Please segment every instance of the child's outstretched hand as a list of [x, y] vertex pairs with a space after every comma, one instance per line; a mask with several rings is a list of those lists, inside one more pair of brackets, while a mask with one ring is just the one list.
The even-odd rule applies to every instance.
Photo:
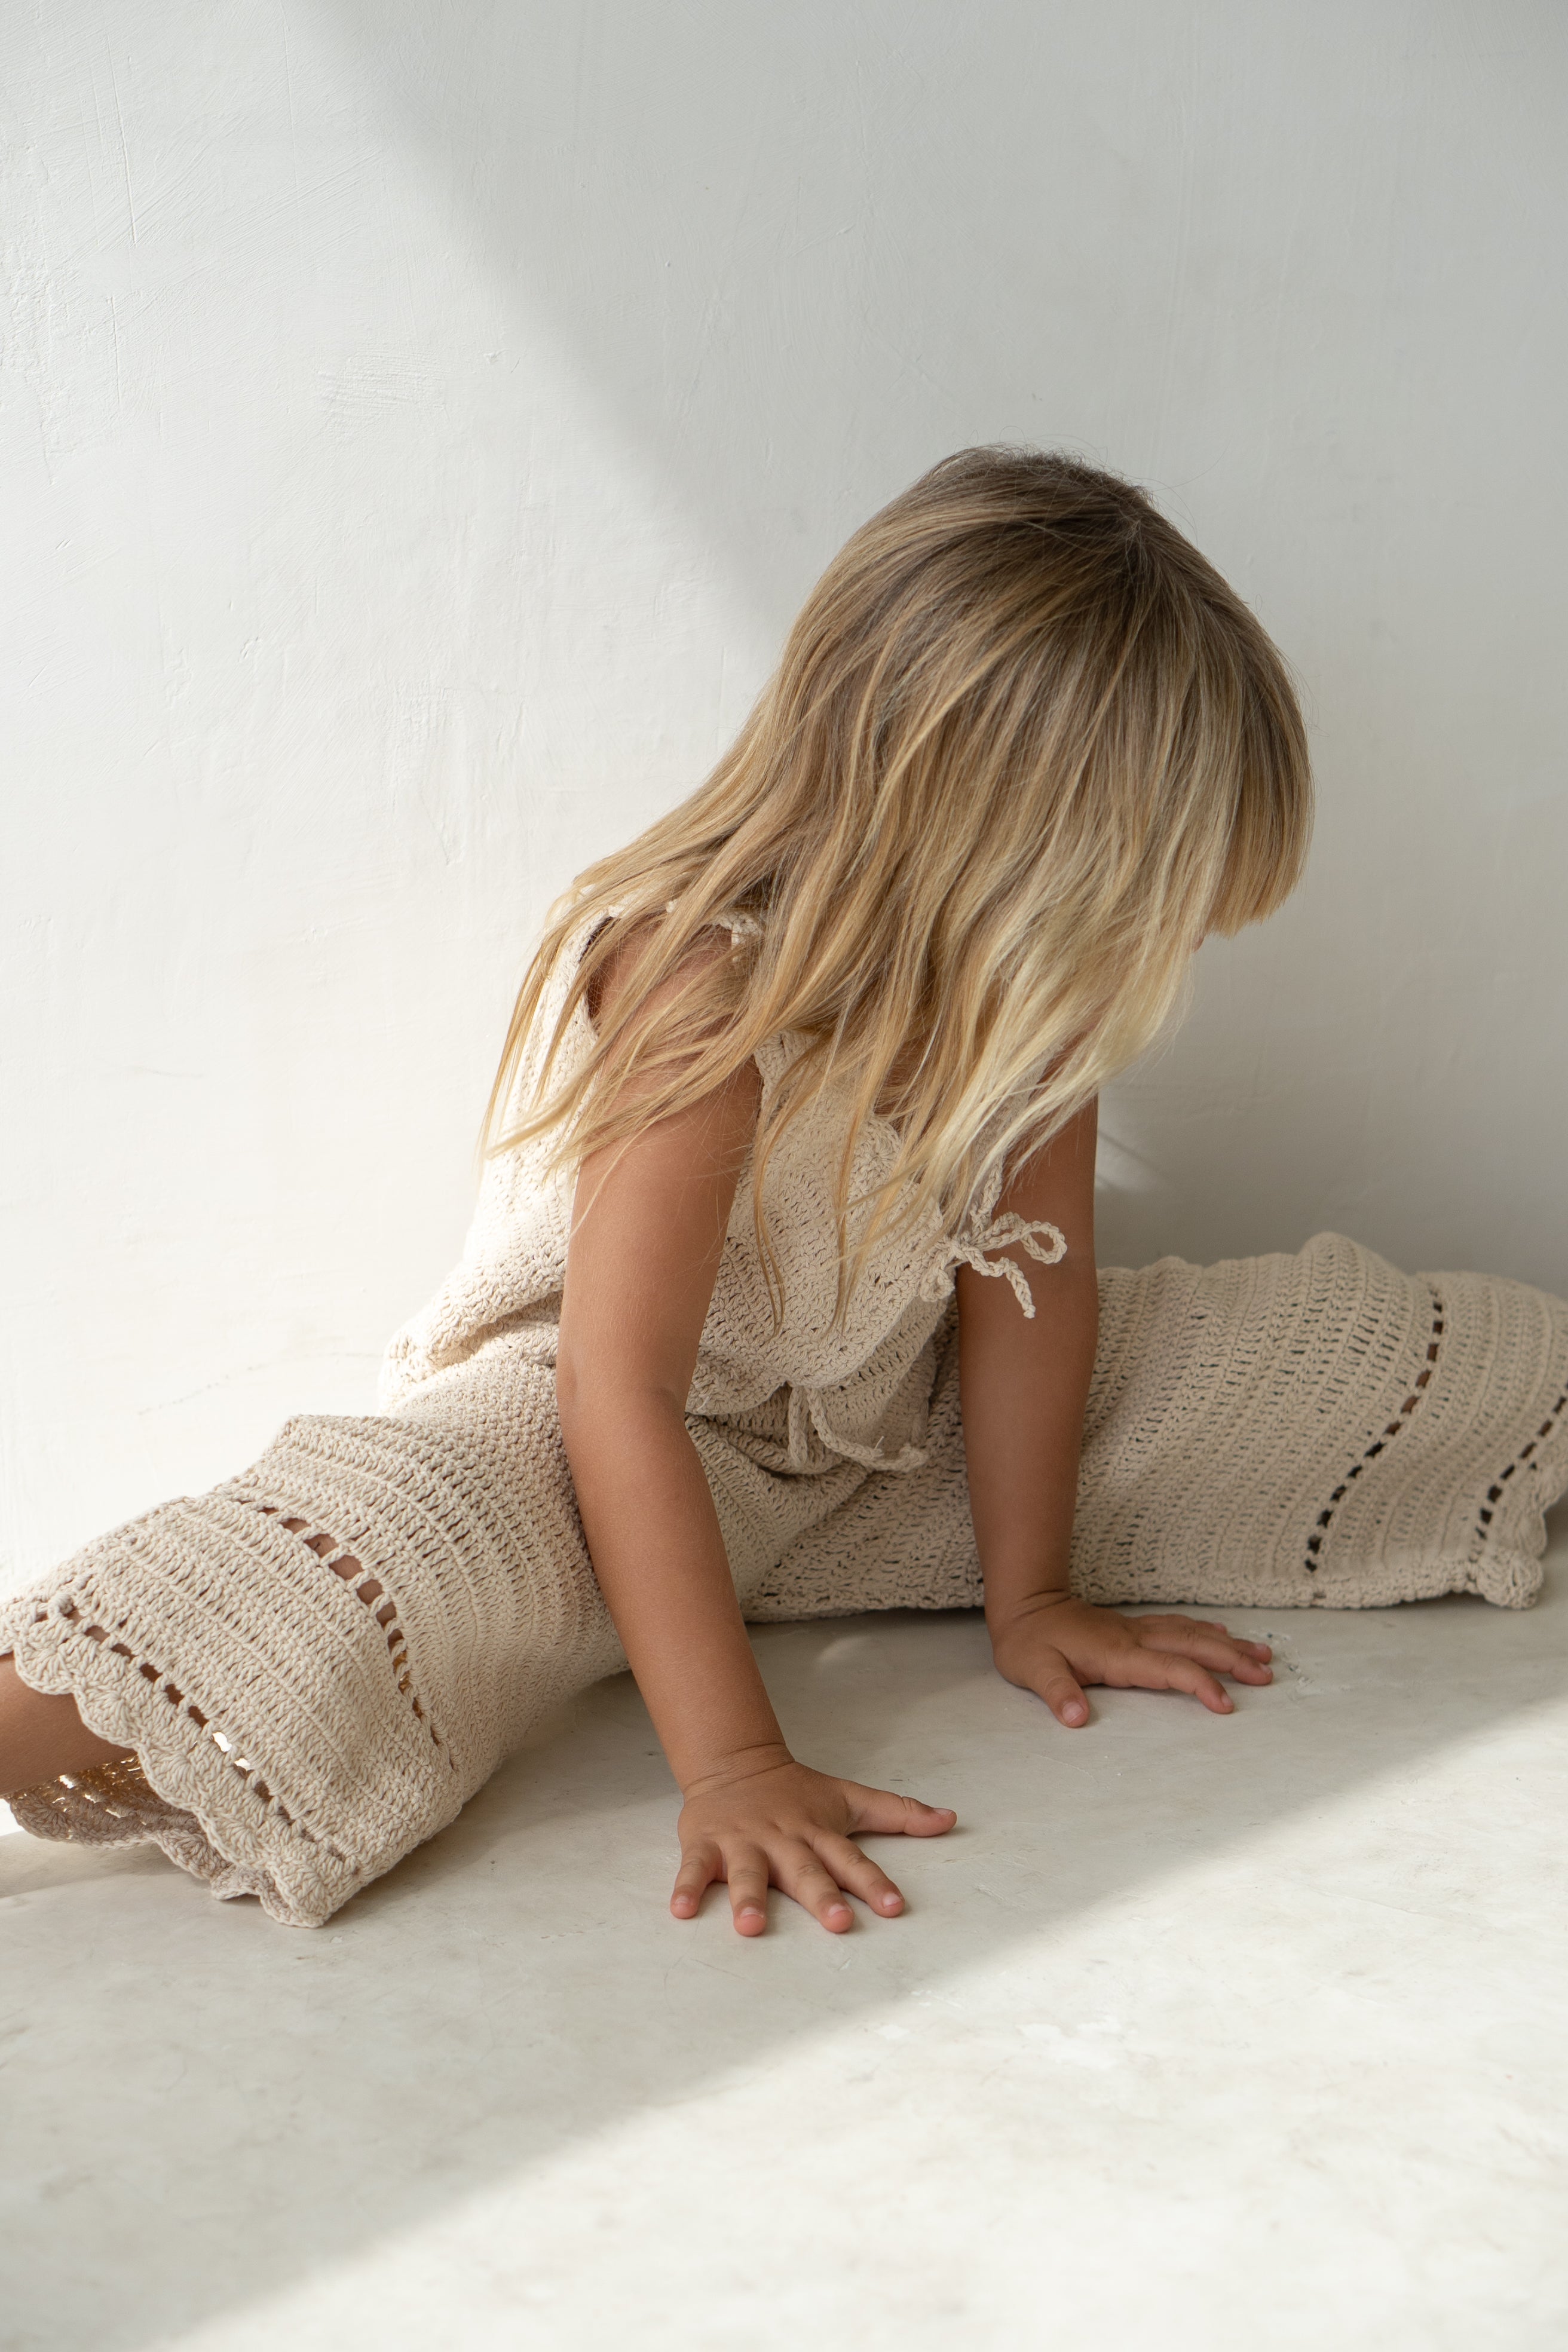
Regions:
[[1089, 1711], [1083, 1685], [1190, 1692], [1213, 1712], [1233, 1712], [1234, 1703], [1216, 1677], [1223, 1674], [1254, 1685], [1272, 1682], [1269, 1645], [1232, 1637], [1221, 1624], [1176, 1613], [1131, 1617], [1065, 1596], [1037, 1601], [993, 1630], [994, 1660], [1004, 1677], [1039, 1695], [1064, 1726], [1076, 1728], [1088, 1722]]
[[854, 1917], [844, 1891], [857, 1895], [881, 1916], [897, 1916], [904, 1898], [891, 1880], [852, 1841], [860, 1832], [942, 1835], [955, 1824], [953, 1811], [821, 1773], [796, 1762], [782, 1751], [691, 1786], [679, 1821], [682, 1857], [669, 1906], [677, 1918], [695, 1917], [707, 1886], [719, 1879], [728, 1882], [734, 1927], [744, 1936], [761, 1935], [766, 1927], [768, 1886], [777, 1885], [836, 1934], [849, 1929]]

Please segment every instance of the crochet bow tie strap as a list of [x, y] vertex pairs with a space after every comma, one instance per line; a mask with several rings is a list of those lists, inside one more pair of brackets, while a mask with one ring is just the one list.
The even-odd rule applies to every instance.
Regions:
[[1003, 1256], [992, 1264], [989, 1255], [1020, 1244], [1031, 1258], [1047, 1266], [1059, 1263], [1067, 1254], [1068, 1243], [1059, 1227], [1047, 1220], [1026, 1220], [1012, 1212], [989, 1220], [972, 1215], [957, 1235], [944, 1235], [920, 1291], [922, 1297], [932, 1300], [952, 1289], [953, 1268], [963, 1263], [984, 1276], [1007, 1279], [1026, 1317], [1032, 1319], [1036, 1311], [1032, 1291], [1026, 1275], [1014, 1259]]
[[[952, 1292], [953, 1267], [965, 1263], [984, 1276], [1007, 1279], [1026, 1317], [1032, 1319], [1037, 1310], [1027, 1279], [1015, 1260], [1002, 1255], [993, 1264], [990, 1255], [1020, 1244], [1034, 1260], [1047, 1266], [1060, 1262], [1067, 1253], [1067, 1241], [1059, 1227], [1046, 1220], [1026, 1221], [1013, 1212], [995, 1218], [971, 1215], [956, 1235], [943, 1234], [920, 1287], [921, 1297], [931, 1302]], [[871, 1469], [908, 1473], [925, 1466], [929, 1456], [923, 1448], [908, 1444], [889, 1457], [880, 1444], [868, 1445], [847, 1437], [830, 1425], [820, 1392], [805, 1384], [791, 1387], [788, 1421], [789, 1462], [793, 1471], [807, 1467], [811, 1430], [833, 1455], [859, 1463]]]

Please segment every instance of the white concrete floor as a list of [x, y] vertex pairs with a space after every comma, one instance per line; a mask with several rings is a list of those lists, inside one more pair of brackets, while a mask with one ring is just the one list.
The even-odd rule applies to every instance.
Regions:
[[501, 1772], [454, 1828], [313, 1936], [276, 1927], [251, 1904], [221, 1906], [157, 1857], [0, 1842], [0, 2338], [8, 2352], [368, 2352], [434, 2347], [1554, 2347], [1568, 2342], [1563, 1813], [1568, 1748], [1568, 1517], [1560, 1513], [1548, 1598], [1522, 1616], [1458, 1601], [1364, 1615], [1251, 1614], [1281, 1654], [1278, 1684], [1220, 1721], [1179, 1700], [1101, 1693], [1093, 1730], [1070, 1736], [990, 1673], [977, 1620], [897, 1618], [760, 1631], [757, 1644], [788, 1725], [807, 1757], [956, 1804], [963, 1825], [947, 1842], [889, 1849], [911, 1910], [835, 1941], [786, 1906], [762, 1943], [734, 1938], [718, 1899], [694, 1927], [667, 1917], [674, 1798], [634, 1688], [623, 1678]]

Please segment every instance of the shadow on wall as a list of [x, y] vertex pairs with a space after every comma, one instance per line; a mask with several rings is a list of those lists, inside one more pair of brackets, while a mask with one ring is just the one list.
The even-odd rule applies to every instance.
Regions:
[[[781, 630], [816, 572], [865, 513], [947, 449], [977, 437], [1068, 441], [1182, 499], [1197, 484], [1240, 572], [1270, 577], [1257, 496], [1290, 477], [1279, 437], [1311, 442], [1303, 406], [1339, 421], [1385, 362], [1378, 314], [1391, 248], [1422, 224], [1390, 222], [1389, 165], [1376, 160], [1396, 69], [1425, 83], [1418, 99], [1442, 115], [1441, 79], [1422, 47], [1359, 15], [1368, 72], [1348, 77], [1335, 23], [1282, 40], [1239, 0], [1175, 13], [1142, 0], [1089, 11], [1059, 4], [959, 14], [933, 0], [816, 1], [742, 17], [714, 0], [668, 9], [484, 0], [314, 0], [318, 20], [349, 40], [355, 79], [378, 96], [390, 140], [437, 180], [522, 310], [544, 313], [662, 478], [672, 480]], [[1310, 203], [1326, 152], [1361, 151], [1363, 177], [1340, 211]], [[1293, 484], [1300, 508], [1323, 499], [1317, 478]]]
[[[1489, 215], [1529, 236], [1515, 171], [1497, 188], [1488, 146], [1551, 130], [1550, 101], [1537, 86], [1563, 51], [1545, 20], [1492, 46], [1477, 24], [1451, 44], [1394, 10], [1331, 5], [1286, 33], [1239, 0], [1172, 12], [1154, 0], [952, 11], [939, 0], [814, 0], [741, 17], [716, 0], [655, 11], [548, 0], [313, 0], [313, 16], [350, 43], [357, 79], [378, 94], [390, 136], [437, 178], [521, 306], [544, 312], [664, 478], [672, 479], [781, 630], [816, 570], [871, 507], [949, 448], [973, 438], [1065, 439], [1204, 509], [1238, 574], [1288, 592], [1290, 567], [1267, 547], [1314, 514], [1345, 529], [1339, 591], [1353, 614], [1376, 589], [1364, 572], [1373, 511], [1352, 504], [1387, 455], [1395, 415], [1373, 395], [1393, 364], [1387, 279], [1408, 269], [1444, 212]], [[1398, 325], [1414, 344], [1453, 342], [1456, 309], [1508, 305], [1531, 264], [1500, 239], [1487, 282], [1447, 284], [1447, 315], [1434, 320], [1412, 286]], [[1463, 353], [1442, 387], [1427, 387], [1424, 434], [1477, 421]], [[1359, 414], [1364, 439], [1341, 447], [1333, 479], [1318, 461]]]
[[[1344, 1228], [1407, 1266], [1484, 1266], [1568, 1291], [1559, 1183], [1568, 1115], [1540, 1086], [1534, 1040], [1568, 1015], [1553, 896], [1568, 849], [1568, 708], [1555, 652], [1568, 618], [1542, 508], [1565, 488], [1552, 384], [1568, 365], [1568, 323], [1543, 318], [1536, 289], [1568, 232], [1568, 184], [1551, 120], [1568, 66], [1568, 26], [1536, 10], [1493, 27], [1458, 5], [1425, 17], [1340, 1], [1285, 22], [1242, 1], [954, 10], [933, 0], [806, 1], [785, 11], [433, 0], [316, 0], [315, 22], [346, 45], [396, 144], [440, 184], [521, 313], [546, 316], [658, 478], [673, 486], [774, 633], [847, 530], [941, 453], [972, 440], [1010, 438], [1071, 446], [1147, 483], [1257, 606], [1305, 678], [1325, 794], [1314, 869], [1300, 900], [1262, 935], [1207, 951], [1195, 1017], [1173, 1050], [1113, 1103], [1112, 1130], [1156, 1171], [1154, 1186], [1115, 1201], [1114, 1254], [1138, 1263], [1173, 1249], [1198, 1260], [1299, 1244], [1317, 1228]], [[1497, 433], [1499, 368], [1512, 383], [1510, 432]]]
[[[1279, 1650], [1278, 1682], [1219, 1720], [1187, 1702], [1104, 1692], [1091, 1733], [1069, 1735], [993, 1674], [979, 1617], [864, 1619], [754, 1630], [784, 1718], [815, 1761], [955, 1804], [962, 1829], [931, 1844], [874, 1841], [911, 1895], [910, 1915], [834, 1939], [775, 1897], [774, 1930], [759, 1944], [734, 1937], [718, 1891], [695, 1926], [668, 1918], [675, 1801], [641, 1704], [626, 1676], [590, 1692], [573, 1720], [505, 1767], [451, 1828], [313, 1935], [278, 1927], [248, 1902], [222, 1906], [156, 1855], [0, 1843], [7, 2126], [0, 2144], [0, 2200], [7, 2217], [5, 2344], [11, 2352], [142, 2352], [437, 2222], [464, 2200], [638, 2112], [696, 2098], [729, 2070], [775, 2063], [805, 2036], [873, 2017], [1026, 1943], [1047, 1969], [1052, 1930], [1396, 1774], [1404, 1807], [1421, 1760], [1568, 1696], [1568, 1597], [1559, 1587], [1522, 1616], [1458, 1600], [1373, 1613], [1243, 1612]], [[1331, 1898], [1378, 1905], [1387, 1889], [1348, 1853]], [[1436, 1887], [1448, 1865], [1430, 1825], [1401, 1832]]]

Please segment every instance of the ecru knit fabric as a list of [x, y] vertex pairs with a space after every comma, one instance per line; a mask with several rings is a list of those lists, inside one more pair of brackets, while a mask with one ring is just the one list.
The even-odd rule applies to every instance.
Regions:
[[[888, 1414], [939, 1323], [961, 1262], [1010, 1281], [1026, 1313], [1034, 1312], [1026, 1282], [1013, 1261], [986, 1255], [1016, 1240], [1041, 1264], [1054, 1264], [1066, 1247], [1056, 1227], [993, 1217], [996, 1182], [955, 1234], [945, 1234], [933, 1210], [883, 1236], [836, 1326], [838, 1254], [833, 1192], [847, 1111], [832, 1098], [790, 1124], [768, 1167], [762, 1202], [773, 1253], [783, 1281], [786, 1312], [777, 1327], [754, 1226], [750, 1171], [739, 1181], [688, 1404], [693, 1415], [727, 1420], [750, 1413], [787, 1390], [789, 1423], [773, 1467], [801, 1474], [819, 1465], [826, 1454], [870, 1467], [915, 1468], [920, 1450], [905, 1433], [889, 1457]], [[395, 1412], [433, 1375], [469, 1360], [499, 1333], [552, 1366], [574, 1188], [570, 1172], [550, 1169], [551, 1141], [538, 1139], [490, 1161], [460, 1264], [429, 1305], [392, 1340], [383, 1371], [379, 1402]], [[872, 1119], [862, 1137], [851, 1171], [850, 1195], [864, 1198], [887, 1180], [899, 1143], [889, 1123]], [[552, 1033], [574, 957], [571, 943], [511, 1093], [514, 1106], [531, 1097], [542, 1040]], [[786, 1034], [757, 1053], [764, 1102], [805, 1042]], [[586, 1009], [579, 1003], [562, 1043], [562, 1068], [575, 1066], [594, 1042]], [[731, 927], [741, 935], [756, 926], [738, 918]]]
[[1074, 1588], [1097, 1601], [1370, 1608], [1458, 1591], [1513, 1608], [1527, 1606], [1540, 1591], [1545, 1512], [1568, 1485], [1568, 1304], [1521, 1283], [1464, 1272], [1407, 1276], [1353, 1241], [1328, 1232], [1300, 1251], [1198, 1267], [1171, 1257], [1142, 1270], [1102, 1272], [1100, 1339], [1088, 1409], [1073, 1557]]
[[[460, 1266], [388, 1350], [378, 1415], [292, 1419], [250, 1471], [205, 1496], [173, 1501], [99, 1540], [0, 1610], [0, 1644], [36, 1689], [71, 1692], [87, 1724], [138, 1760], [41, 1787], [13, 1801], [23, 1827], [93, 1842], [153, 1841], [223, 1897], [252, 1893], [280, 1921], [314, 1926], [452, 1818], [542, 1713], [626, 1663], [586, 1554], [556, 1416], [552, 1376], [571, 1187], [528, 1145], [490, 1165]], [[1568, 1307], [1522, 1286], [1470, 1276], [1407, 1277], [1352, 1242], [1323, 1234], [1297, 1255], [1101, 1275], [1102, 1336], [1087, 1419], [1073, 1575], [1079, 1591], [1107, 1602], [1369, 1606], [1457, 1589], [1523, 1606], [1538, 1586], [1543, 1510], [1568, 1480]], [[742, 1609], [752, 1621], [974, 1604], [980, 1597], [959, 1419], [953, 1270], [962, 1263], [1009, 1282], [1031, 1313], [1030, 1283], [997, 1249], [1015, 1241], [1043, 1268], [1063, 1252], [1056, 1229], [993, 1217], [994, 1194], [952, 1235], [928, 1215], [882, 1240], [837, 1328], [832, 1187], [843, 1114], [830, 1103], [790, 1130], [770, 1170], [763, 1202], [786, 1299], [776, 1328], [742, 1177], [689, 1401], [688, 1424], [711, 1488]], [[863, 1140], [852, 1189], [863, 1193], [888, 1167], [896, 1139], [877, 1122]], [[776, 1086], [798, 1043], [784, 1037], [758, 1057], [764, 1091]], [[584, 1053], [592, 1035], [579, 1010], [565, 1050]]]

